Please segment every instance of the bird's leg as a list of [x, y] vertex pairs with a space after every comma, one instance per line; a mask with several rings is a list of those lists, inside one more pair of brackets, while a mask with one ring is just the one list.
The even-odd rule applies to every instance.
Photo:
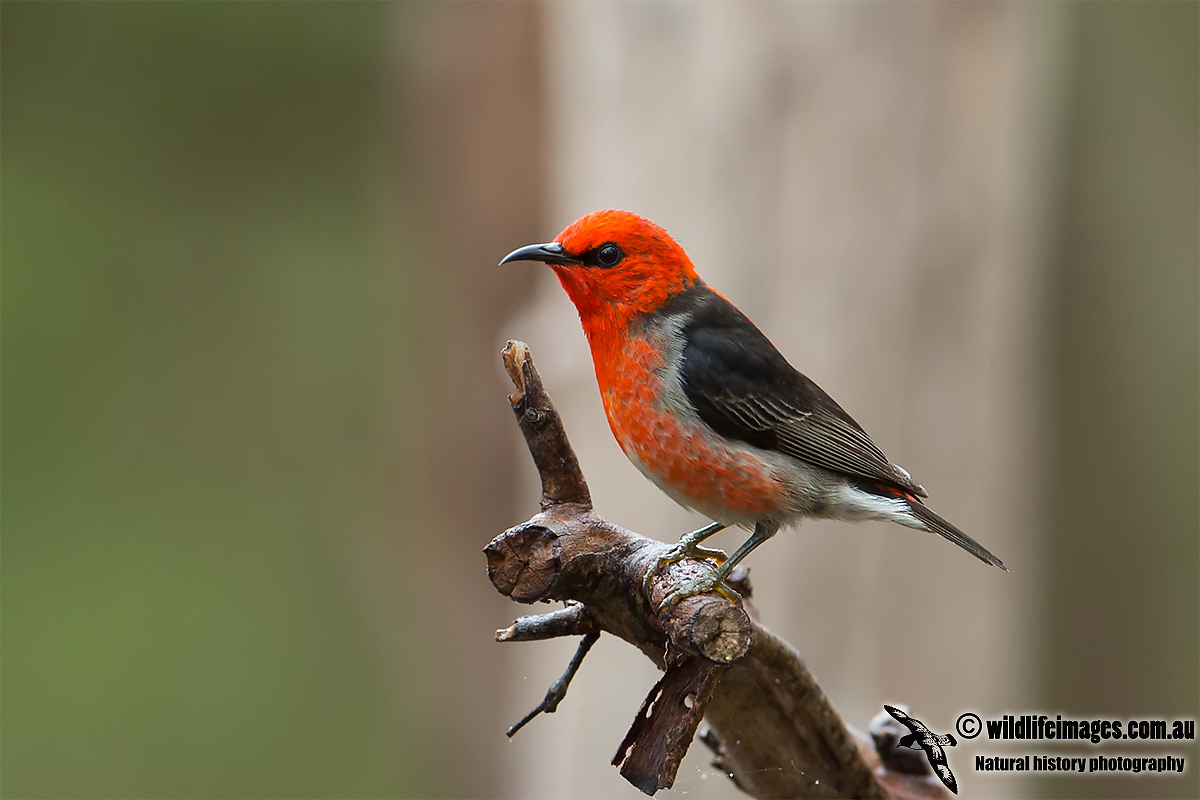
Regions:
[[660, 609], [668, 607], [689, 596], [716, 590], [732, 599], [737, 596], [736, 592], [722, 585], [722, 581], [728, 576], [735, 566], [757, 547], [772, 537], [778, 530], [778, 524], [759, 522], [748, 540], [741, 545], [731, 556], [705, 576], [682, 584], [668, 595], [660, 605]]

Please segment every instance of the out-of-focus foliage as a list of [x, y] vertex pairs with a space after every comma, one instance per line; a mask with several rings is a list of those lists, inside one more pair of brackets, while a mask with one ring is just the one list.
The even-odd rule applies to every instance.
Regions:
[[405, 331], [388, 301], [397, 277], [384, 261], [377, 177], [387, 6], [371, 4], [3, 4], [2, 20], [3, 512], [2, 792], [6, 796], [378, 796], [428, 792], [415, 740], [424, 711], [387, 696], [381, 658], [356, 613], [342, 527], [384, 490], [369, 475], [385, 377], [378, 366]]

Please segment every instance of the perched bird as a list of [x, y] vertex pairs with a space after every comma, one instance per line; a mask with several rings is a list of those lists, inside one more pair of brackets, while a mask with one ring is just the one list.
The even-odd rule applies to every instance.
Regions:
[[783, 527], [807, 517], [851, 520], [882, 519], [942, 535], [987, 563], [1005, 569], [999, 558], [922, 504], [927, 492], [903, 469], [889, 460], [848, 413], [806, 376], [795, 370], [758, 328], [730, 302], [700, 279], [687, 253], [660, 226], [628, 212], [607, 209], [584, 216], [566, 228], [553, 242], [517, 248], [500, 262], [539, 261], [550, 266], [577, 309], [589, 344], [605, 412], [614, 437], [633, 464], [672, 499], [709, 517], [715, 523], [684, 536], [662, 562], [689, 556], [721, 556], [700, 546], [701, 541], [731, 524], [753, 529], [750, 538], [706, 576], [677, 587], [663, 603], [715, 589], [730, 594], [721, 582], [744, 557]]
[[886, 704], [883, 708], [895, 719], [909, 729], [910, 733], [897, 741], [897, 747], [904, 747], [915, 750], [924, 750], [931, 767], [945, 786], [957, 795], [957, 786], [955, 777], [949, 767], [944, 748], [958, 744], [952, 734], [936, 735], [920, 721], [912, 717], [900, 709]]

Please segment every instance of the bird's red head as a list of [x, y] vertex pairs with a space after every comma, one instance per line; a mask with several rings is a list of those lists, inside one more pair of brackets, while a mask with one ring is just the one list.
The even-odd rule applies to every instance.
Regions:
[[625, 211], [604, 210], [588, 214], [567, 227], [550, 243], [525, 247], [511, 253], [501, 263], [520, 260], [544, 261], [552, 268], [575, 306], [590, 337], [596, 326], [622, 328], [639, 315], [654, 311], [676, 294], [699, 280], [693, 265], [681, 246], [663, 229], [646, 219]]

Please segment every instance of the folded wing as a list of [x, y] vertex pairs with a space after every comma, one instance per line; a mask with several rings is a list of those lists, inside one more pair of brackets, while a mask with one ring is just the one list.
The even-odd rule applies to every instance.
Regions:
[[684, 329], [685, 341], [681, 371], [686, 396], [706, 423], [723, 435], [786, 454], [824, 468], [854, 476], [884, 481], [920, 497], [928, 496], [906, 471], [889, 461], [851, 416], [809, 378], [793, 368], [753, 323], [721, 296], [707, 290], [694, 304], [691, 319]]

